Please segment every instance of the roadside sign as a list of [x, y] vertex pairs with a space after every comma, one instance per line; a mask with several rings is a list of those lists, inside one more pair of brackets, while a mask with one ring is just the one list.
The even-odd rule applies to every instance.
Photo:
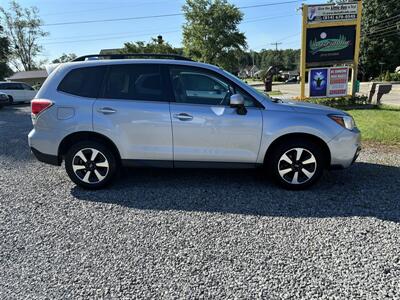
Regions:
[[[305, 85], [307, 72], [311, 72], [313, 68], [327, 68], [336, 65], [346, 65], [352, 68], [351, 89], [351, 95], [355, 96], [360, 51], [361, 29], [361, 24], [363, 0], [356, 0], [358, 1], [335, 4], [302, 5], [302, 29], [301, 48], [300, 71], [300, 99], [305, 99]], [[339, 93], [338, 88], [336, 93], [342, 94], [343, 90]], [[310, 90], [311, 94], [315, 92]], [[328, 95], [328, 89], [326, 94]]]
[[356, 32], [356, 26], [337, 26], [333, 27], [313, 28], [307, 29], [307, 33], [306, 41], [307, 39], [306, 54], [306, 62], [307, 66], [316, 66], [321, 65], [325, 66], [329, 64], [340, 63], [352, 63], [354, 59]]
[[334, 67], [329, 69], [328, 87], [328, 91], [327, 96], [330, 97], [337, 97], [346, 96], [348, 93], [348, 86], [349, 68], [347, 67]]
[[310, 69], [309, 74], [309, 97], [338, 97], [347, 96], [348, 90], [348, 85], [349, 67], [333, 67], [331, 68], [320, 68]]
[[357, 19], [358, 11], [358, 3], [345, 3], [343, 4], [333, 4], [311, 5], [308, 6], [307, 19], [307, 24], [312, 24], [328, 22], [343, 21], [349, 21]]
[[325, 97], [327, 96], [328, 70], [328, 68], [321, 68], [319, 69], [311, 69], [309, 73], [309, 77], [310, 97]]

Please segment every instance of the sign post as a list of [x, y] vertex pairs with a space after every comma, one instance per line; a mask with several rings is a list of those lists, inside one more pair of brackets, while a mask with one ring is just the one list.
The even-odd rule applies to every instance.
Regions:
[[362, 0], [356, 2], [337, 4], [303, 5], [302, 10], [302, 40], [300, 69], [301, 73], [301, 99], [305, 99], [305, 86], [306, 72], [311, 68], [336, 66], [339, 65], [351, 66], [352, 70], [352, 94], [354, 97], [355, 91], [355, 83], [357, 79], [358, 63], [360, 47], [361, 24]]
[[361, 36], [361, 27], [362, 7], [362, 0], [359, 1], [358, 10], [358, 15], [356, 27], [356, 38], [355, 53], [353, 67], [352, 71], [351, 86], [352, 95], [354, 98], [356, 91], [356, 84], [358, 71], [359, 57], [360, 48]]

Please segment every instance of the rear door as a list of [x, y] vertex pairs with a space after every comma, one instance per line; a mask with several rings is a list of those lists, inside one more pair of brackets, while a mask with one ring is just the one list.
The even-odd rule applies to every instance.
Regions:
[[93, 111], [93, 126], [95, 131], [108, 136], [118, 144], [121, 157], [126, 163], [137, 164], [158, 161], [163, 165], [172, 164], [173, 155], [172, 150], [172, 130], [168, 98], [160, 66], [156, 64], [121, 64], [109, 66], [101, 94], [94, 104]]

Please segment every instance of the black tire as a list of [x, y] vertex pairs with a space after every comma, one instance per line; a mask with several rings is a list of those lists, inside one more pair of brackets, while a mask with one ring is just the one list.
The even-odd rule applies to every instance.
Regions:
[[[75, 184], [86, 189], [100, 189], [110, 184], [115, 177], [119, 168], [119, 163], [114, 153], [100, 142], [94, 141], [87, 141], [85, 142], [80, 142], [73, 145], [66, 154], [65, 161], [65, 168], [68, 175]], [[99, 151], [94, 160], [91, 160], [91, 156], [95, 151]], [[82, 153], [85, 158], [86, 162], [81, 158]], [[88, 177], [85, 177], [89, 171]], [[109, 165], [106, 167], [103, 165]]]
[[9, 101], [9, 105], [10, 105], [14, 104], [14, 100], [12, 96], [8, 95]]
[[[283, 142], [277, 145], [272, 149], [271, 153], [267, 158], [267, 167], [275, 182], [286, 189], [293, 190], [300, 190], [308, 188], [317, 182], [321, 177], [323, 173], [326, 160], [320, 146], [314, 142], [307, 140], [295, 139], [293, 140]], [[300, 153], [300, 159], [298, 159], [298, 153]]]

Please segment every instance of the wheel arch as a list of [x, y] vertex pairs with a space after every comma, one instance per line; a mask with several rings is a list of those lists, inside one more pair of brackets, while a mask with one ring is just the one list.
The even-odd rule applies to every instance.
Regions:
[[85, 131], [79, 131], [81, 132], [76, 132], [69, 135], [65, 137], [61, 142], [58, 149], [58, 156], [60, 160], [64, 157], [70, 147], [74, 144], [78, 142], [85, 141], [95, 141], [99, 142], [103, 144], [107, 147], [112, 150], [115, 155], [116, 159], [120, 161], [121, 157], [118, 149], [114, 142], [109, 138], [101, 134], [95, 132]]
[[307, 140], [316, 144], [320, 146], [323, 152], [325, 159], [325, 168], [329, 168], [331, 160], [331, 155], [330, 150], [327, 144], [324, 140], [317, 136], [312, 134], [299, 132], [297, 133], [290, 133], [282, 135], [275, 139], [269, 146], [264, 156], [264, 164], [266, 163], [268, 158], [277, 146], [290, 140], [297, 139]]

